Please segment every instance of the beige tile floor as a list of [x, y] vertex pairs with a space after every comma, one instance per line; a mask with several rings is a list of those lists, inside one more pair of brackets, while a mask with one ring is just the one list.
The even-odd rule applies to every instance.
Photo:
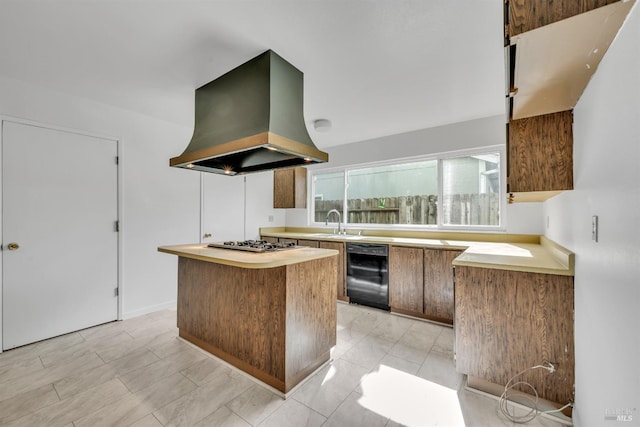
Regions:
[[[347, 427], [366, 426], [514, 426], [498, 412], [496, 400], [465, 390], [462, 376], [455, 371], [452, 355], [453, 335], [451, 328], [397, 316], [377, 310], [338, 303], [338, 342], [332, 353], [333, 360], [284, 400], [226, 365], [177, 339], [176, 314], [174, 310], [164, 310], [121, 322], [110, 323], [12, 350], [0, 354], [0, 426], [190, 426], [343, 426]], [[539, 417], [528, 425], [551, 427], [561, 424]]]

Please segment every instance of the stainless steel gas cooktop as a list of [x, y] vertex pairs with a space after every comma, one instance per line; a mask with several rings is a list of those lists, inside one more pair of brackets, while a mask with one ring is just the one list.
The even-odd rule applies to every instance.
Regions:
[[216, 242], [208, 244], [207, 246], [213, 248], [217, 248], [237, 250], [252, 252], [270, 252], [300, 248], [293, 243], [273, 243], [262, 240], [246, 240], [244, 241], [234, 241]]

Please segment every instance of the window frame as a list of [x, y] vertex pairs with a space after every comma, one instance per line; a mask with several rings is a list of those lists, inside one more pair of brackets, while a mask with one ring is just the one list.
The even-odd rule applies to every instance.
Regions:
[[[326, 226], [324, 222], [315, 222], [315, 175], [320, 174], [343, 172], [343, 212], [347, 212], [348, 176], [348, 171], [366, 168], [437, 160], [437, 193], [438, 198], [437, 211], [437, 224], [372, 224], [346, 223], [343, 217], [342, 222], [345, 228], [354, 229], [386, 229], [432, 231], [444, 230], [448, 231], [487, 232], [506, 231], [507, 216], [506, 211], [507, 204], [506, 181], [506, 147], [502, 145], [492, 145], [478, 148], [458, 150], [440, 153], [393, 159], [388, 160], [326, 168], [316, 167], [310, 170], [310, 177], [308, 184], [308, 208], [307, 224], [312, 227]], [[442, 197], [444, 188], [443, 177], [443, 160], [487, 154], [492, 154], [497, 152], [500, 156], [499, 171], [500, 192], [499, 199], [499, 225], [448, 225], [442, 223], [443, 217]], [[335, 219], [329, 223], [335, 223]]]

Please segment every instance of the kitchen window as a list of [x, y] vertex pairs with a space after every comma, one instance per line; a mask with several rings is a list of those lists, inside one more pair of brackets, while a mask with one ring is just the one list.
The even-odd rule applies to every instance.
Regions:
[[500, 226], [500, 221], [500, 171], [499, 167], [500, 161], [499, 153], [488, 153], [484, 154], [442, 159], [442, 225], [451, 226]]
[[[495, 148], [483, 151], [459, 153], [432, 158], [416, 159], [381, 164], [356, 166], [330, 171], [312, 171], [311, 223], [324, 224], [328, 212], [335, 208], [340, 212], [342, 220], [346, 225], [424, 228], [499, 228], [501, 224], [502, 191], [501, 186], [501, 150]], [[332, 214], [329, 221], [334, 222], [338, 219]]]

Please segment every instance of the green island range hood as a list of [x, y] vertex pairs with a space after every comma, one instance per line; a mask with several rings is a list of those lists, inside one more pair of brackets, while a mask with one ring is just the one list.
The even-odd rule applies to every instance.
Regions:
[[179, 156], [170, 159], [170, 166], [229, 175], [234, 175], [323, 162], [328, 161], [328, 155], [316, 148], [307, 131], [303, 115], [303, 73], [272, 51], [268, 50], [195, 91], [195, 124], [193, 136], [185, 151]]

